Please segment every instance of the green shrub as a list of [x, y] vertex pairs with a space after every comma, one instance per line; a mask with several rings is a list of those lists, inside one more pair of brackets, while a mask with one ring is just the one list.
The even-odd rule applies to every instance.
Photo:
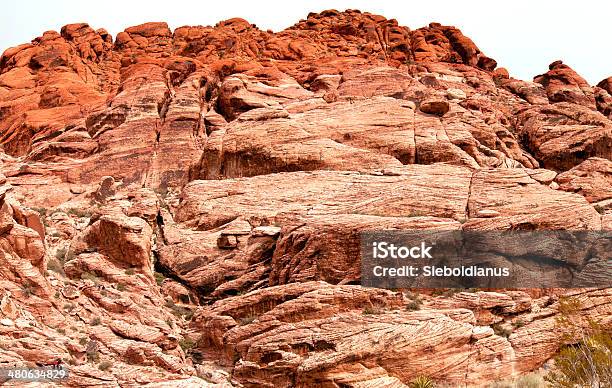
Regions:
[[182, 306], [175, 304], [173, 300], [168, 300], [165, 302], [165, 306], [171, 309], [172, 314], [176, 316], [178, 318], [183, 318], [188, 321], [192, 319], [194, 312], [192, 309]]
[[416, 311], [421, 309], [422, 303], [421, 296], [420, 298], [419, 294], [408, 291], [403, 294], [409, 299], [409, 301], [406, 305], [406, 310], [411, 311]]
[[555, 368], [545, 377], [546, 381], [557, 387], [571, 388], [576, 387], [612, 387], [612, 339], [610, 335], [603, 332], [589, 336], [575, 344], [564, 347], [555, 358]]
[[48, 261], [47, 266], [48, 270], [55, 272], [63, 276], [65, 276], [65, 271], [64, 273], [63, 267], [61, 263], [58, 259], [52, 259]]
[[507, 338], [511, 335], [512, 331], [511, 329], [505, 327], [500, 323], [496, 323], [492, 325], [491, 326], [491, 327], [496, 335]]
[[93, 326], [97, 326], [101, 324], [101, 318], [99, 317], [95, 317], [90, 321], [90, 325]]
[[417, 217], [426, 216], [427, 214], [426, 212], [419, 210], [411, 210], [407, 216], [408, 217]]
[[365, 315], [378, 315], [383, 313], [384, 311], [382, 308], [374, 306], [367, 306], [363, 309], [362, 314]]
[[36, 286], [34, 284], [30, 283], [26, 283], [22, 286], [22, 290], [27, 298], [28, 298], [33, 295], [34, 295]]
[[438, 296], [451, 297], [458, 293], [463, 292], [475, 292], [479, 289], [471, 289], [453, 288], [450, 288], [446, 289], [436, 289], [432, 292], [432, 296]]
[[85, 345], [88, 343], [88, 339], [87, 337], [83, 337], [79, 339], [79, 344], [84, 346]]
[[154, 272], [154, 276], [157, 284], [158, 284], [160, 287], [165, 279], [165, 277], [162, 273], [156, 272]]
[[99, 283], [99, 278], [94, 274], [90, 272], [83, 272], [80, 277], [83, 280], [90, 280], [97, 284]]
[[113, 363], [109, 361], [103, 361], [99, 363], [98, 368], [99, 370], [104, 371], [108, 370], [109, 369], [113, 366]]
[[406, 310], [411, 311], [417, 311], [421, 309], [421, 304], [422, 304], [420, 300], [415, 300], [408, 302], [406, 305]]
[[130, 276], [135, 274], [135, 269], [133, 268], [129, 268], [125, 270], [125, 274]]
[[59, 260], [60, 262], [64, 262], [67, 251], [67, 249], [62, 247], [57, 249], [55, 254], [55, 258]]
[[531, 373], [517, 378], [515, 383], [517, 388], [541, 388], [546, 386], [545, 382], [544, 377], [536, 373]]
[[186, 309], [186, 310], [183, 314], [183, 318], [188, 321], [190, 321], [193, 317], [195, 313], [195, 311], [191, 309]]
[[79, 208], [70, 208], [65, 211], [67, 214], [76, 216], [80, 218], [88, 218], [92, 216], [92, 214], [90, 211], [78, 209]]
[[544, 380], [543, 376], [536, 373], [532, 373], [514, 378], [503, 380], [498, 381], [488, 384], [486, 388], [543, 388], [547, 386]]
[[410, 388], [434, 388], [435, 384], [433, 380], [429, 378], [424, 376], [420, 376], [411, 381], [409, 385]]
[[72, 260], [76, 257], [76, 255], [73, 251], [69, 249], [64, 260], [64, 262], [68, 262]]
[[589, 321], [585, 324], [580, 301], [574, 298], [560, 298], [558, 306], [559, 315], [556, 321], [557, 330], [562, 333], [566, 333], [562, 338], [563, 342], [569, 344], [561, 349], [554, 359], [554, 368], [544, 379], [554, 387], [572, 388], [577, 387], [612, 387], [612, 336], [596, 322]]
[[504, 380], [502, 381], [496, 381], [486, 386], [488, 388], [516, 388], [514, 382], [511, 380]]
[[184, 337], [184, 338], [179, 341], [179, 346], [182, 348], [185, 353], [190, 353], [193, 348], [195, 348], [196, 344], [194, 340], [187, 336]]
[[40, 216], [43, 217], [47, 215], [47, 209], [43, 207], [32, 207], [31, 209], [39, 213]]
[[91, 349], [86, 351], [87, 360], [92, 363], [96, 363], [99, 362], [99, 357], [100, 359], [99, 353], [97, 349]]
[[31, 209], [39, 213], [40, 219], [43, 224], [45, 227], [49, 227], [48, 221], [47, 219], [47, 215], [49, 212], [46, 208], [42, 207], [33, 207]]
[[119, 291], [125, 291], [126, 287], [124, 284], [120, 283], [118, 285], [117, 283], [116, 289]]
[[238, 319], [238, 323], [242, 326], [247, 325], [255, 321], [258, 317], [256, 316], [246, 316]]
[[75, 252], [70, 249], [62, 248], [58, 248], [55, 254], [55, 257], [62, 265], [72, 260], [76, 257]]

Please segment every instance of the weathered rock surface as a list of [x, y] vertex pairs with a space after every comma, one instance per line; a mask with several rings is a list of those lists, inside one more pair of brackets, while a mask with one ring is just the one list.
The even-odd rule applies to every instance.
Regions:
[[577, 166], [569, 170], [558, 175], [555, 180], [559, 184], [559, 188], [564, 191], [579, 193], [585, 197], [589, 202], [593, 203], [612, 199], [612, 161], [608, 159], [598, 158], [590, 158]]
[[[59, 360], [70, 369], [70, 377], [62, 386], [115, 386], [152, 383], [185, 384], [190, 380], [191, 386], [206, 386], [206, 382], [195, 377], [196, 371], [179, 345], [184, 317], [189, 311], [165, 300], [153, 280], [150, 255], [151, 227], [141, 218], [120, 216], [121, 209], [109, 210], [90, 225], [63, 213], [47, 214], [45, 223], [52, 232], [45, 240], [34, 230], [19, 223], [16, 214], [26, 213], [28, 209], [20, 206], [10, 193], [2, 195], [2, 235], [0, 239], [0, 256], [2, 263], [0, 274], [0, 316], [4, 324], [0, 328], [0, 363], [6, 366], [49, 365]], [[58, 231], [71, 225], [75, 237], [71, 245], [64, 240]], [[88, 219], [93, 219], [90, 214], [82, 214]]]
[[535, 106], [520, 113], [518, 117], [518, 133], [526, 139], [527, 147], [533, 151], [536, 158], [542, 161], [544, 167], [559, 170], [566, 170], [591, 157], [600, 157], [610, 160], [612, 156], [612, 127], [610, 121], [597, 111], [579, 105], [561, 102], [550, 106]]
[[546, 91], [548, 98], [551, 103], [562, 102], [570, 102], [594, 108], [595, 104], [593, 91], [589, 84], [579, 75], [572, 69], [561, 61], [556, 61], [550, 64], [548, 72], [535, 78], [534, 81], [543, 85]]
[[[351, 286], [332, 286], [322, 282], [305, 282], [267, 288], [241, 296], [227, 298], [201, 310], [192, 322], [193, 329], [203, 334], [197, 345], [205, 357], [218, 358], [229, 364], [239, 357], [234, 371], [247, 386], [309, 386], [328, 383], [359, 384], [375, 384], [390, 380], [409, 381], [416, 376], [425, 375], [454, 384], [461, 384], [467, 378], [473, 381], [484, 381], [511, 374], [516, 370], [530, 370], [551, 356], [560, 344], [554, 324], [559, 302], [544, 308], [539, 306], [551, 303], [549, 296], [533, 299], [523, 292], [494, 293], [490, 292], [463, 292], [450, 297], [428, 298], [420, 311], [410, 311], [412, 294], [401, 294]], [[594, 321], [608, 325], [610, 303], [606, 291], [575, 293], [586, 310], [597, 307], [597, 312], [591, 315]], [[516, 328], [508, 337], [496, 333], [488, 326], [504, 322], [504, 315], [521, 316], [506, 324]], [[545, 352], [534, 354], [525, 350], [539, 347]]]
[[452, 386], [477, 386], [538, 369], [567, 342], [556, 324], [564, 299], [579, 299], [580, 328], [590, 319], [611, 331], [611, 290], [422, 290], [418, 293], [360, 287], [360, 233], [382, 229], [491, 230], [612, 230], [612, 77], [593, 87], [567, 65], [558, 60], [532, 82], [514, 79], [456, 28], [435, 23], [413, 30], [384, 17], [354, 10], [316, 12], [281, 32], [264, 31], [243, 19], [229, 19], [211, 27], [187, 26], [171, 31], [165, 22], [129, 27], [115, 37], [82, 23], [69, 25], [3, 52], [0, 62], [0, 365], [35, 365], [63, 361], [71, 370], [67, 386], [274, 386], [404, 387], [421, 374]]
[[[213, 305], [195, 318], [193, 324], [197, 329], [209, 333], [201, 338], [201, 344], [216, 349], [217, 356], [232, 362], [233, 357], [240, 357], [241, 361], [234, 371], [248, 386], [310, 386], [332, 381], [350, 384], [394, 376], [406, 382], [420, 374], [435, 375], [434, 371], [443, 369], [445, 376], [450, 381], [469, 370], [466, 356], [482, 346], [492, 346], [496, 341], [491, 338], [481, 340], [470, 346], [472, 331], [470, 324], [453, 320], [445, 314], [402, 311], [402, 296], [388, 291], [361, 288], [357, 286], [327, 286], [323, 283], [301, 283], [299, 287], [289, 285], [271, 288], [246, 295], [238, 301], [236, 296]], [[456, 358], [443, 358], [438, 365], [431, 363], [431, 355], [449, 352], [457, 351]], [[499, 354], [504, 358], [508, 357], [509, 346], [498, 341], [500, 349]], [[468, 317], [471, 312], [464, 310], [456, 312]], [[407, 358], [411, 359], [410, 367], [400, 361]]]

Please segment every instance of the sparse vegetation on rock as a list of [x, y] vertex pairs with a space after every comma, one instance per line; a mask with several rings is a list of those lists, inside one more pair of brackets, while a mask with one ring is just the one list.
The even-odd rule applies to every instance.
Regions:
[[556, 387], [572, 388], [577, 386], [582, 387], [603, 387], [612, 386], [612, 337], [609, 332], [598, 323], [581, 316], [581, 301], [572, 297], [559, 299], [559, 308], [560, 314], [557, 318], [557, 329], [566, 334], [563, 342], [567, 343], [554, 358], [554, 368], [545, 378], [547, 382]]

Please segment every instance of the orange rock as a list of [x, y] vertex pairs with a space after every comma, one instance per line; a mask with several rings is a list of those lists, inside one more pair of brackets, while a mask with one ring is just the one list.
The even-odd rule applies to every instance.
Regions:
[[521, 112], [517, 119], [517, 132], [526, 139], [528, 147], [533, 150], [534, 156], [538, 159], [543, 161], [543, 167], [561, 170], [567, 170], [577, 165], [590, 157], [600, 157], [612, 160], [612, 123], [604, 116], [598, 112], [583, 106], [566, 102], [560, 102], [549, 106], [534, 106]]
[[556, 61], [550, 64], [548, 72], [534, 78], [534, 82], [542, 84], [545, 88], [549, 99], [551, 103], [562, 102], [570, 102], [590, 107], [594, 107], [594, 102], [593, 91], [587, 82], [572, 69], [561, 61]]
[[612, 199], [612, 160], [593, 157], [588, 159], [571, 169], [558, 175], [555, 180], [560, 186], [558, 187], [562, 190], [581, 194], [591, 203]]
[[419, 109], [424, 113], [431, 114], [439, 116], [443, 116], [445, 114], [449, 111], [449, 103], [444, 100], [438, 100], [431, 99], [424, 101], [420, 104]]
[[[264, 31], [238, 17], [210, 26], [187, 26], [171, 31], [165, 22], [144, 23], [113, 36], [83, 23], [70, 24], [4, 52], [0, 58], [0, 334], [0, 364], [73, 363], [67, 386], [209, 386], [209, 380], [224, 386], [404, 386], [421, 374], [450, 386], [479, 385], [540, 368], [564, 345], [563, 333], [555, 328], [560, 294], [579, 298], [585, 307], [580, 314], [609, 328], [611, 290], [424, 290], [421, 294], [360, 287], [359, 233], [379, 229], [509, 230], [520, 229], [612, 230], [611, 155], [612, 80], [607, 78], [595, 88], [559, 60], [533, 82], [514, 79], [457, 28], [434, 23], [414, 31], [382, 16], [354, 10], [314, 12], [282, 32]], [[548, 251], [552, 263], [576, 260]], [[564, 276], [551, 266], [549, 276]]]

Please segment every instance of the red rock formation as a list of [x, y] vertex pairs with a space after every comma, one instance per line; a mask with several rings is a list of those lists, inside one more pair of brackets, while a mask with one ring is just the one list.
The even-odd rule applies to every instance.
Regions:
[[[242, 19], [225, 20], [213, 27], [187, 26], [171, 31], [163, 21], [130, 27], [115, 37], [82, 23], [47, 32], [30, 43], [6, 50], [0, 58], [0, 361], [14, 365], [61, 360], [71, 364], [68, 386], [122, 385], [175, 386], [405, 386], [422, 374], [451, 386], [484, 384], [540, 368], [564, 344], [565, 338], [555, 326], [562, 294], [582, 301], [581, 314], [610, 330], [611, 290], [545, 290], [411, 293], [360, 287], [359, 233], [376, 229], [503, 230], [526, 229], [612, 230], [611, 162], [612, 158], [612, 81], [608, 79], [593, 87], [560, 60], [532, 82], [512, 78], [458, 29], [434, 23], [414, 31], [384, 17], [354, 10], [314, 13], [278, 34], [262, 30]], [[507, 337], [492, 327], [513, 331]]]
[[551, 103], [562, 102], [570, 102], [594, 108], [594, 102], [593, 91], [588, 83], [572, 69], [561, 61], [555, 61], [549, 65], [549, 71], [542, 75], [535, 77], [534, 81], [543, 85], [546, 90], [548, 98]]
[[597, 156], [608, 159], [612, 159], [612, 128], [610, 120], [595, 110], [580, 105], [564, 102], [551, 105], [535, 106], [522, 111], [517, 118], [517, 131], [519, 135], [525, 138], [526, 146], [531, 149], [535, 157], [542, 161], [543, 167], [559, 170], [567, 170], [592, 156]]
[[564, 191], [579, 193], [585, 197], [590, 203], [605, 201], [612, 199], [612, 163], [609, 159], [595, 158], [590, 158], [573, 168], [558, 175], [555, 180], [559, 184], [559, 188]]

